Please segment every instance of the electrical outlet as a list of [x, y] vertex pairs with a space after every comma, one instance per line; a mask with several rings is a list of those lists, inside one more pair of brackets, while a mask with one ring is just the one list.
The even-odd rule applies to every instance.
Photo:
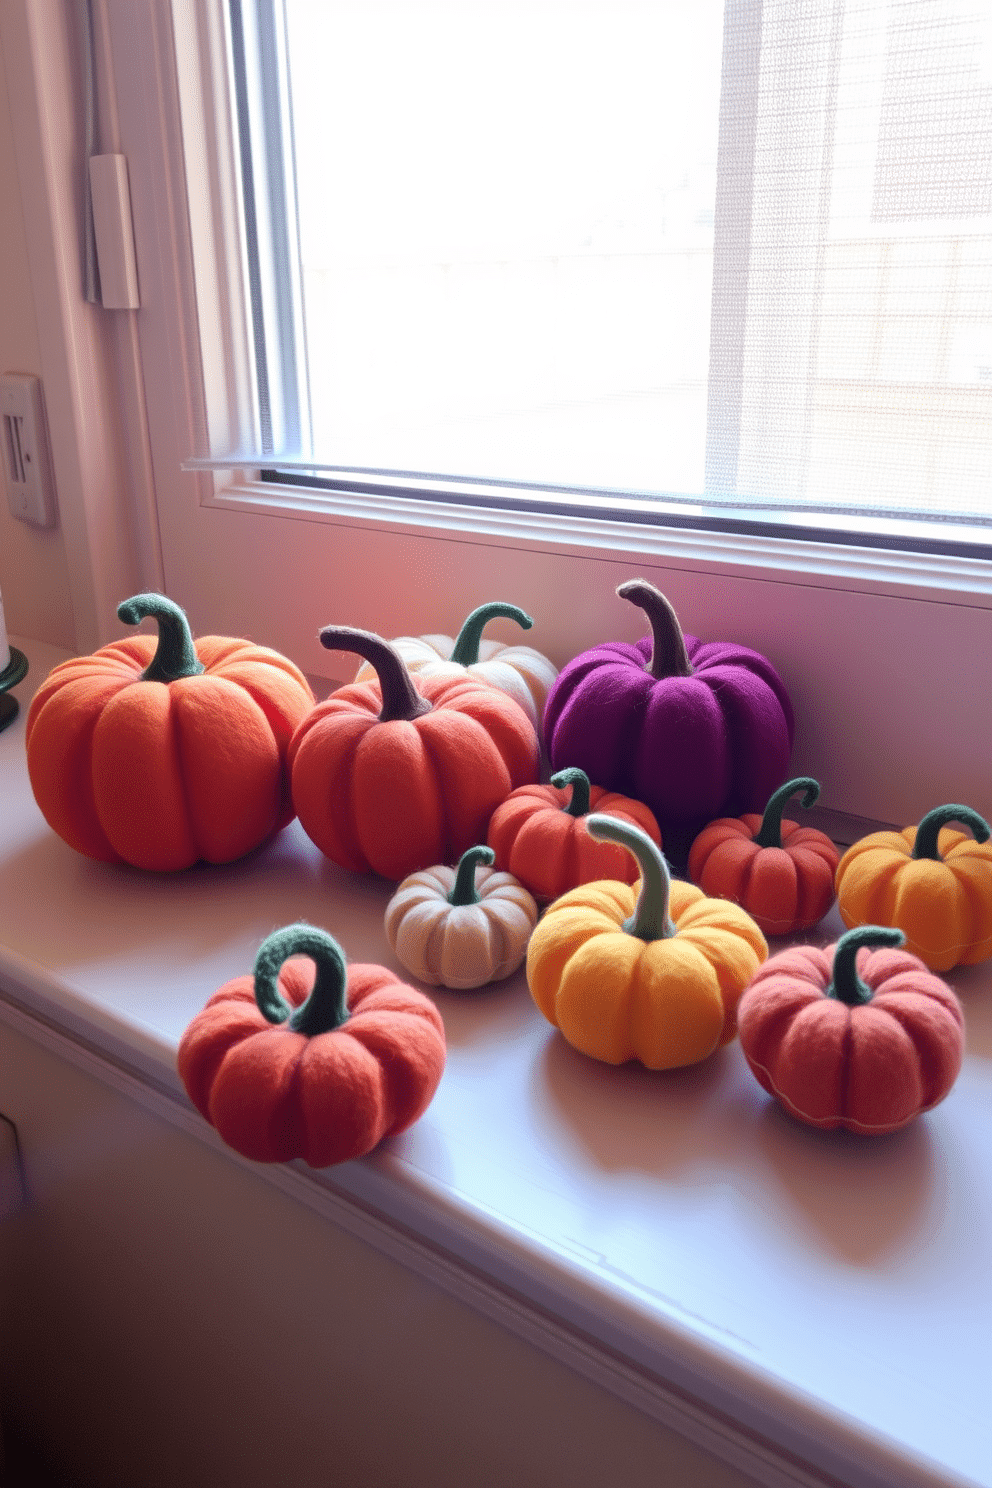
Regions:
[[12, 373], [0, 376], [0, 417], [2, 421], [3, 460], [5, 469], [10, 510], [16, 518], [41, 527], [52, 527], [55, 523], [55, 495], [40, 378]]

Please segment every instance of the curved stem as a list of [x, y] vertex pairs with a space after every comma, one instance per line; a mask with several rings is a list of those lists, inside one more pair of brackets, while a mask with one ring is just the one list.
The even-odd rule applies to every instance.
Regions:
[[913, 859], [927, 858], [941, 861], [938, 845], [939, 831], [951, 822], [957, 822], [967, 827], [973, 834], [976, 841], [981, 843], [989, 840], [992, 830], [984, 818], [971, 808], [958, 804], [949, 804], [934, 809], [923, 818], [917, 829], [912, 854]]
[[559, 789], [572, 788], [571, 800], [562, 809], [573, 817], [578, 818], [585, 816], [590, 810], [590, 783], [587, 774], [578, 767], [569, 767], [558, 772], [550, 778], [550, 784]]
[[329, 626], [322, 629], [319, 634], [320, 643], [328, 649], [354, 652], [370, 663], [377, 673], [382, 697], [382, 706], [379, 716], [381, 722], [400, 720], [410, 721], [432, 710], [430, 702], [418, 692], [406, 664], [397, 649], [390, 643], [375, 633], [349, 627]]
[[806, 809], [810, 808], [818, 798], [820, 790], [819, 783], [810, 777], [799, 777], [787, 782], [774, 793], [767, 804], [758, 833], [752, 839], [760, 848], [773, 847], [781, 848], [781, 830], [783, 810], [789, 798], [800, 791], [805, 791], [801, 804]]
[[[254, 990], [257, 1006], [268, 1022], [275, 1024], [286, 1023], [291, 1030], [312, 1037], [341, 1027], [348, 1020], [346, 960], [341, 947], [327, 932], [302, 921], [275, 931], [260, 946], [254, 966]], [[316, 964], [316, 977], [312, 990], [304, 1003], [293, 1010], [283, 997], [278, 987], [278, 974], [284, 962], [293, 955], [308, 955]]]
[[587, 831], [598, 840], [609, 840], [626, 848], [638, 860], [642, 881], [634, 915], [623, 924], [624, 931], [647, 942], [674, 937], [678, 932], [669, 915], [669, 901], [671, 882], [668, 866], [661, 852], [648, 835], [638, 827], [603, 813], [594, 813], [586, 818]]
[[164, 595], [153, 593], [142, 593], [120, 604], [117, 611], [118, 618], [127, 625], [138, 625], [142, 619], [152, 617], [158, 625], [158, 645], [151, 662], [142, 675], [143, 680], [167, 683], [182, 678], [202, 674], [205, 669], [197, 657], [191, 631], [184, 611], [175, 603]]
[[856, 927], [842, 936], [835, 947], [831, 984], [825, 989], [825, 995], [836, 999], [852, 1007], [862, 1005], [871, 1001], [873, 994], [870, 988], [862, 981], [857, 972], [856, 961], [858, 951], [864, 947], [897, 947], [904, 943], [905, 937], [902, 931], [895, 928], [869, 925]]
[[654, 585], [643, 579], [633, 579], [619, 586], [616, 591], [618, 596], [630, 601], [644, 610], [650, 623], [653, 639], [652, 656], [645, 669], [657, 680], [673, 677], [688, 677], [694, 673], [689, 660], [681, 627], [671, 603]]
[[455, 881], [451, 891], [447, 896], [447, 902], [454, 906], [464, 906], [481, 902], [475, 886], [475, 876], [477, 867], [481, 865], [491, 865], [495, 858], [494, 851], [484, 844], [468, 848], [462, 855], [458, 862]]
[[510, 618], [526, 630], [533, 626], [533, 619], [517, 606], [502, 602], [491, 602], [480, 606], [465, 619], [457, 638], [450, 659], [454, 663], [465, 666], [473, 665], [479, 661], [479, 651], [483, 628], [492, 618]]

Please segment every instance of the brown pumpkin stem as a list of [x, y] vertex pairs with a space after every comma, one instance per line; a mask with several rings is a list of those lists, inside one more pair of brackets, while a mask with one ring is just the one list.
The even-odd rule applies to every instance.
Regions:
[[[310, 1037], [341, 1027], [348, 1020], [346, 960], [341, 947], [327, 932], [302, 921], [280, 929], [269, 935], [259, 948], [254, 967], [254, 994], [259, 1010], [269, 1023], [286, 1024], [291, 1030]], [[284, 962], [293, 955], [308, 955], [315, 963], [316, 975], [313, 987], [305, 1002], [294, 1009], [284, 999], [278, 985], [278, 974]]]
[[818, 798], [820, 790], [819, 782], [809, 777], [799, 777], [787, 782], [776, 791], [768, 801], [758, 833], [752, 839], [761, 848], [773, 847], [782, 848], [781, 833], [783, 810], [788, 799], [801, 791], [805, 792], [801, 804], [804, 809], [809, 809]]
[[550, 778], [550, 784], [559, 789], [572, 788], [571, 800], [561, 809], [574, 818], [584, 817], [590, 810], [590, 783], [587, 774], [578, 767], [569, 767], [558, 772]]
[[417, 689], [402, 656], [392, 644], [373, 632], [348, 627], [328, 626], [319, 632], [320, 643], [328, 649], [354, 652], [370, 663], [377, 673], [382, 697], [382, 706], [379, 716], [381, 722], [401, 720], [410, 721], [430, 711], [432, 705]]
[[949, 804], [934, 809], [921, 820], [917, 829], [912, 854], [913, 859], [925, 858], [942, 861], [938, 843], [940, 830], [946, 825], [956, 821], [968, 828], [978, 843], [987, 842], [992, 834], [989, 824], [972, 808], [958, 804]]
[[146, 618], [152, 617], [158, 625], [158, 644], [151, 662], [142, 674], [142, 680], [168, 683], [178, 679], [202, 674], [206, 670], [197, 657], [191, 630], [185, 612], [174, 602], [163, 595], [155, 593], [142, 593], [120, 604], [117, 611], [118, 618], [125, 624], [136, 625]]
[[457, 638], [450, 659], [454, 663], [465, 666], [476, 664], [479, 660], [479, 652], [483, 629], [491, 619], [500, 618], [512, 619], [525, 630], [533, 626], [533, 618], [517, 606], [502, 602], [489, 602], [478, 607], [465, 619]]
[[831, 984], [825, 989], [825, 995], [853, 1007], [863, 1005], [871, 1001], [874, 994], [858, 975], [856, 961], [859, 950], [863, 948], [894, 947], [902, 946], [905, 940], [904, 932], [895, 928], [869, 925], [855, 927], [841, 937], [835, 948]]
[[612, 841], [624, 847], [637, 859], [641, 872], [641, 887], [633, 916], [624, 922], [622, 928], [626, 932], [648, 942], [675, 937], [678, 932], [669, 915], [671, 879], [667, 863], [652, 839], [640, 828], [604, 813], [593, 813], [586, 818], [586, 828], [595, 839]]
[[650, 623], [653, 639], [652, 657], [644, 669], [658, 680], [673, 677], [690, 677], [694, 672], [689, 660], [681, 626], [670, 602], [658, 589], [647, 580], [641, 578], [624, 582], [616, 590], [617, 596], [630, 601], [644, 610]]
[[454, 906], [465, 906], [480, 902], [480, 896], [476, 890], [475, 881], [476, 869], [481, 865], [491, 865], [495, 858], [494, 850], [485, 845], [478, 845], [467, 849], [458, 861], [455, 880], [451, 891], [447, 896], [447, 902]]

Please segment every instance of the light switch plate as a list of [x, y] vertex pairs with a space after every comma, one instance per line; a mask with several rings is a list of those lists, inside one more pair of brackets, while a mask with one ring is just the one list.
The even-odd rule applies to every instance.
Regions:
[[10, 373], [0, 376], [0, 419], [2, 423], [3, 459], [10, 509], [14, 517], [41, 527], [54, 527], [56, 510], [54, 486], [40, 379], [32, 375]]

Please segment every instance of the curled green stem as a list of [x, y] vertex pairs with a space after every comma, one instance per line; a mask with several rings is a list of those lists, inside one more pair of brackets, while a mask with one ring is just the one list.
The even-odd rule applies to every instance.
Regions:
[[984, 818], [971, 808], [960, 804], [949, 804], [932, 809], [918, 825], [912, 853], [914, 859], [927, 858], [940, 861], [941, 857], [938, 846], [939, 832], [945, 826], [953, 822], [961, 823], [972, 832], [976, 841], [981, 843], [989, 840], [992, 830]]
[[476, 870], [481, 865], [491, 865], [494, 861], [495, 855], [492, 849], [484, 844], [468, 848], [462, 855], [458, 862], [455, 880], [451, 891], [447, 896], [447, 902], [454, 906], [465, 906], [480, 902], [480, 896], [476, 890], [475, 881]]
[[401, 720], [410, 721], [432, 710], [430, 702], [418, 692], [406, 664], [398, 651], [392, 644], [373, 632], [348, 627], [327, 626], [318, 633], [321, 644], [328, 649], [354, 652], [372, 665], [378, 677], [382, 699], [382, 706], [379, 716], [381, 722]]
[[632, 824], [604, 813], [593, 813], [586, 818], [587, 831], [598, 840], [609, 840], [626, 848], [637, 860], [641, 873], [641, 887], [633, 916], [622, 924], [624, 931], [647, 942], [675, 937], [677, 930], [669, 915], [671, 879], [667, 863], [659, 849], [646, 833]]
[[759, 830], [753, 840], [760, 848], [773, 847], [781, 847], [781, 826], [784, 806], [790, 797], [804, 790], [801, 806], [808, 810], [818, 798], [820, 790], [819, 783], [810, 777], [799, 777], [787, 782], [776, 791], [768, 801]]
[[533, 619], [519, 607], [505, 602], [494, 601], [477, 607], [464, 621], [449, 659], [458, 665], [469, 666], [478, 662], [482, 633], [489, 621], [496, 618], [512, 619], [525, 630], [533, 626]]
[[558, 772], [550, 778], [550, 784], [559, 789], [571, 788], [571, 796], [569, 802], [561, 809], [575, 818], [584, 817], [590, 810], [590, 783], [587, 774], [578, 767], [569, 767]]
[[[302, 921], [274, 931], [260, 946], [254, 966], [254, 993], [259, 1010], [269, 1023], [287, 1025], [293, 1031], [311, 1037], [342, 1027], [348, 1018], [346, 961], [341, 946], [326, 932]], [[294, 1009], [284, 999], [278, 985], [278, 974], [284, 962], [293, 955], [308, 955], [315, 963], [316, 975], [313, 987], [305, 1002]]]
[[871, 1001], [873, 993], [857, 974], [856, 959], [861, 948], [899, 947], [904, 943], [905, 937], [902, 931], [896, 928], [868, 925], [853, 928], [840, 938], [835, 949], [831, 984], [826, 989], [825, 995], [853, 1007], [863, 1005]]
[[118, 618], [125, 624], [136, 625], [146, 618], [154, 618], [158, 627], [158, 644], [151, 662], [142, 674], [142, 680], [167, 683], [183, 678], [202, 674], [205, 669], [196, 654], [192, 633], [185, 613], [177, 604], [163, 595], [155, 593], [143, 593], [119, 604], [117, 612]]
[[631, 602], [644, 610], [651, 627], [653, 642], [652, 656], [644, 669], [657, 680], [673, 677], [688, 677], [694, 673], [689, 660], [681, 626], [669, 600], [649, 581], [639, 578], [622, 583], [616, 590], [618, 596]]

